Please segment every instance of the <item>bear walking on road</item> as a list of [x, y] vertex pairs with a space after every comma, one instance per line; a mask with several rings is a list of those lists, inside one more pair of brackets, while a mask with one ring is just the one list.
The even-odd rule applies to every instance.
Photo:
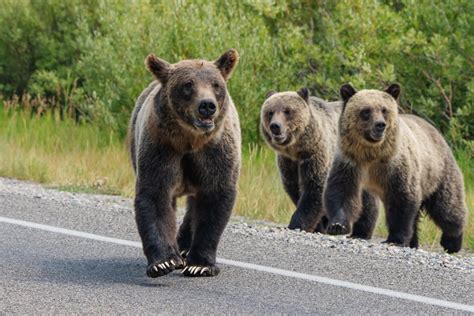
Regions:
[[[310, 232], [326, 232], [327, 219], [324, 215], [322, 197], [324, 185], [337, 145], [337, 124], [342, 108], [342, 102], [326, 102], [318, 98], [310, 96], [308, 89], [303, 88], [296, 92], [269, 92], [261, 110], [261, 131], [266, 141], [277, 153], [277, 162], [284, 187], [296, 207], [289, 225], [290, 229], [300, 229]], [[378, 206], [375, 198], [364, 192], [363, 196], [364, 206], [363, 211], [357, 214], [356, 223], [351, 230], [354, 237], [367, 239], [371, 238], [376, 222], [378, 213]]]
[[[222, 233], [229, 219], [235, 202], [241, 161], [241, 140], [238, 113], [225, 86], [240, 58], [236, 50], [230, 49], [215, 61], [197, 60], [184, 60], [173, 65], [150, 54], [144, 62], [156, 79], [139, 95], [131, 120], [129, 130], [129, 144], [131, 159], [136, 175], [136, 187], [135, 210], [137, 226], [148, 262], [147, 276], [158, 277], [182, 267], [185, 276], [214, 276], [220, 272], [216, 264], [216, 251]], [[182, 224], [177, 233], [176, 214], [176, 198], [187, 194], [187, 210]]]
[[398, 244], [402, 246], [418, 247], [417, 225], [419, 217], [420, 209], [425, 209], [429, 215], [442, 230], [441, 244], [448, 253], [458, 252], [461, 248], [467, 210], [465, 203], [463, 177], [448, 145], [439, 132], [423, 119], [412, 115], [399, 115], [397, 101], [400, 91], [399, 84], [392, 84], [385, 91], [375, 90], [362, 90], [358, 92], [351, 86], [347, 84], [341, 87], [341, 95], [344, 102], [343, 110], [339, 122], [339, 149], [332, 166], [325, 189], [324, 198], [329, 220], [328, 232], [334, 234], [342, 234], [351, 223], [361, 204], [359, 196], [362, 189], [367, 190], [381, 198], [384, 203], [389, 233], [386, 242]]

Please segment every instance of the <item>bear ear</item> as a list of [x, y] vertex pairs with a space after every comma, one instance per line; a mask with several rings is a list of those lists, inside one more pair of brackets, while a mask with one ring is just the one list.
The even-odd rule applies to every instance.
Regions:
[[268, 91], [265, 97], [265, 99], [267, 99], [278, 92], [274, 91], [276, 90], [272, 90]]
[[344, 102], [345, 102], [350, 99], [353, 95], [357, 93], [357, 91], [349, 84], [345, 84], [341, 86], [340, 90], [340, 94]]
[[227, 80], [229, 79], [234, 69], [238, 63], [239, 59], [239, 55], [236, 49], [230, 49], [227, 51], [215, 61], [214, 60], [214, 65], [219, 69], [224, 79]]
[[389, 94], [396, 100], [397, 100], [400, 94], [401, 90], [401, 88], [399, 84], [398, 83], [394, 83], [385, 89], [385, 92]]
[[153, 74], [156, 79], [162, 83], [166, 82], [168, 78], [172, 68], [172, 65], [167, 62], [164, 60], [159, 58], [152, 54], [151, 54], [147, 56], [145, 60], [145, 64], [150, 72]]
[[309, 98], [310, 94], [309, 89], [305, 87], [302, 87], [301, 89], [297, 91], [297, 94], [302, 98], [308, 103]]

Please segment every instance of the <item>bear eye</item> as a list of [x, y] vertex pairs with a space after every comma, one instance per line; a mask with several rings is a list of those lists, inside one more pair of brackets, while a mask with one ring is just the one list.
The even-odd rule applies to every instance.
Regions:
[[269, 111], [268, 114], [268, 116], [271, 116], [269, 117], [273, 116], [274, 112], [273, 111]]
[[191, 89], [193, 86], [193, 81], [191, 80], [188, 81], [184, 83], [184, 88], [187, 89]]
[[284, 114], [286, 115], [290, 115], [291, 113], [291, 111], [287, 109], [288, 110], [284, 110]]
[[388, 111], [386, 108], [382, 108], [382, 114], [385, 115], [389, 112]]
[[220, 86], [218, 82], [213, 82], [212, 85], [213, 88], [216, 89], [220, 88]]
[[363, 109], [360, 113], [361, 118], [364, 120], [368, 120], [370, 118], [371, 110], [369, 109]]

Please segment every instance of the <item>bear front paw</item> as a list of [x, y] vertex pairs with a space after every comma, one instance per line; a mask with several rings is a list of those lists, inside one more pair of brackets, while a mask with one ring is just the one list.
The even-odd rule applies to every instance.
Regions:
[[205, 277], [216, 276], [219, 274], [220, 270], [218, 266], [214, 265], [210, 264], [212, 265], [188, 265], [184, 268], [182, 272], [184, 276], [193, 277]]
[[381, 243], [402, 247], [408, 247], [409, 245], [408, 239], [406, 238], [394, 236], [390, 236], [390, 234], [387, 239]]
[[329, 224], [327, 230], [328, 234], [333, 235], [344, 235], [349, 233], [350, 231], [349, 225], [343, 223], [335, 222], [336, 223]]
[[184, 263], [183, 259], [175, 255], [174, 255], [165, 260], [157, 261], [156, 261], [148, 265], [146, 272], [148, 277], [154, 278], [158, 277], [163, 276], [177, 269], [181, 269], [184, 267]]
[[313, 227], [309, 226], [308, 220], [303, 218], [300, 214], [296, 212], [292, 217], [287, 229], [294, 230], [300, 229], [299, 230], [308, 232], [313, 233], [314, 231], [314, 225]]

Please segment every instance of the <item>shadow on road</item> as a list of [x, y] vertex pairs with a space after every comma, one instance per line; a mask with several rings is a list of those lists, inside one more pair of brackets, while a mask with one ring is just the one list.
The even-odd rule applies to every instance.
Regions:
[[[159, 279], [150, 279], [145, 276], [145, 261], [138, 258], [131, 258], [111, 257], [113, 258], [87, 259], [77, 259], [67, 258], [52, 260], [46, 260], [39, 262], [40, 278], [44, 281], [59, 283], [71, 283], [90, 286], [96, 284], [99, 286], [106, 284], [117, 283], [135, 285], [146, 287], [167, 287], [170, 285], [160, 282]], [[177, 273], [173, 273], [166, 277], [181, 277]]]

